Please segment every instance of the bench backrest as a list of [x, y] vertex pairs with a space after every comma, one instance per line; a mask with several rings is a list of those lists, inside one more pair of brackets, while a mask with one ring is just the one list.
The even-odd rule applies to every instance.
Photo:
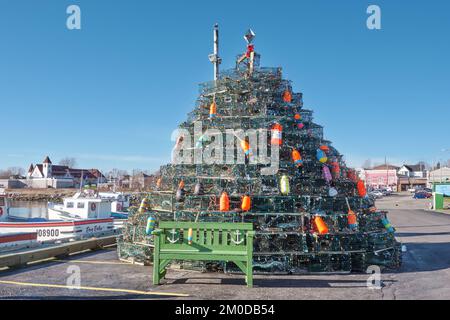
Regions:
[[[161, 221], [157, 229], [161, 230], [160, 247], [162, 249], [192, 250], [201, 251], [225, 249], [231, 251], [247, 251], [247, 232], [253, 232], [253, 225], [250, 223], [230, 223], [208, 222], [187, 222], [165, 221]], [[192, 229], [192, 243], [189, 245], [188, 234], [189, 229]]]

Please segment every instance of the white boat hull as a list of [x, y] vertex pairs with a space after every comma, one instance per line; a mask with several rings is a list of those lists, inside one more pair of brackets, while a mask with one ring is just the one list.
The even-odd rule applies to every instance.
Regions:
[[93, 220], [65, 221], [30, 222], [0, 222], [0, 234], [17, 233], [37, 233], [37, 242], [50, 242], [60, 240], [65, 240], [85, 238], [110, 234], [118, 233], [119, 229], [115, 227], [113, 219], [95, 219]]
[[31, 248], [36, 247], [40, 244], [37, 241], [37, 233], [15, 233], [13, 234], [0, 234], [0, 252], [12, 251], [27, 248]]

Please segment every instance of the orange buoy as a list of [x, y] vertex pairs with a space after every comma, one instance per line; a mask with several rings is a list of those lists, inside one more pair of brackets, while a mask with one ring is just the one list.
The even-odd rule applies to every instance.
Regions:
[[347, 172], [347, 178], [351, 180], [352, 181], [357, 182], [357, 179], [355, 171], [351, 169], [350, 168]]
[[317, 216], [314, 219], [314, 223], [315, 227], [319, 234], [324, 235], [322, 234], [327, 234], [329, 231], [327, 226], [321, 217]]
[[287, 103], [291, 103], [292, 101], [292, 95], [290, 91], [288, 90], [286, 90], [283, 94], [283, 101]]
[[298, 113], [296, 113], [294, 117], [295, 120], [300, 121], [302, 118], [300, 114]]
[[182, 179], [179, 184], [179, 189], [184, 189], [185, 185], [184, 181]]
[[246, 212], [250, 211], [251, 207], [251, 200], [250, 196], [247, 195], [243, 197], [242, 202], [241, 209], [244, 211], [248, 211]]
[[248, 141], [244, 139], [245, 140], [241, 140], [241, 147], [244, 152], [246, 156], [250, 155], [250, 145]]
[[217, 113], [217, 106], [215, 102], [212, 102], [212, 103], [210, 107], [210, 119], [212, 119], [216, 117]]
[[220, 211], [223, 212], [228, 212], [230, 209], [230, 204], [228, 194], [225, 192], [223, 192], [220, 198]]
[[301, 167], [303, 165], [303, 161], [301, 155], [299, 151], [295, 149], [293, 149], [292, 154], [292, 159], [297, 166], [297, 167]]
[[365, 197], [367, 194], [366, 188], [364, 182], [361, 180], [360, 179], [357, 183], [357, 187], [358, 195], [361, 197]]
[[175, 148], [178, 148], [176, 149], [180, 148], [184, 140], [184, 137], [183, 136], [179, 136], [177, 139], [176, 143]]
[[357, 226], [357, 215], [351, 210], [349, 210], [348, 213], [347, 218], [349, 227], [352, 229], [355, 229]]
[[330, 150], [328, 146], [324, 145], [323, 145], [319, 147], [319, 149], [325, 152], [329, 152]]
[[271, 133], [271, 144], [281, 146], [282, 144], [282, 136], [283, 128], [280, 124], [276, 123], [272, 126]]
[[335, 176], [339, 176], [340, 174], [340, 167], [338, 162], [336, 161], [335, 161], [331, 163], [332, 169], [332, 171]]

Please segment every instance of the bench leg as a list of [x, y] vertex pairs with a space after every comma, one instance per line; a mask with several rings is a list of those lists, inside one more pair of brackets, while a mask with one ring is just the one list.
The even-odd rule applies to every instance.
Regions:
[[246, 268], [246, 277], [247, 287], [252, 288], [253, 286], [253, 270], [252, 257], [251, 257], [247, 259]]
[[153, 265], [153, 285], [159, 285], [160, 283], [160, 263], [159, 252], [155, 251]]

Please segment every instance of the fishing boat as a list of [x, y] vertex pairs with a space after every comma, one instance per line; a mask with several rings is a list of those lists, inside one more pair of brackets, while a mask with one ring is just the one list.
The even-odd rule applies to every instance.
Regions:
[[39, 246], [37, 239], [37, 234], [33, 232], [34, 233], [18, 233], [0, 234], [0, 253], [28, 248], [31, 248]]
[[[73, 212], [71, 213], [49, 208], [49, 219], [22, 219], [10, 216], [7, 196], [3, 193], [0, 197], [0, 234], [4, 236], [16, 235], [18, 240], [24, 234], [36, 234], [36, 241], [40, 243], [54, 242], [57, 241], [87, 238], [120, 233], [123, 220], [116, 221], [111, 217], [110, 208], [110, 202], [105, 200], [96, 202], [83, 198], [89, 205], [88, 214], [83, 216], [81, 211], [77, 214]], [[8, 239], [8, 245], [14, 245], [14, 237]]]
[[103, 219], [72, 221], [48, 221], [26, 222], [0, 222], [0, 235], [3, 234], [36, 233], [38, 242], [42, 243], [47, 242], [52, 242], [60, 240], [66, 240], [88, 238], [114, 234], [120, 232], [116, 227], [115, 229], [113, 218]]

